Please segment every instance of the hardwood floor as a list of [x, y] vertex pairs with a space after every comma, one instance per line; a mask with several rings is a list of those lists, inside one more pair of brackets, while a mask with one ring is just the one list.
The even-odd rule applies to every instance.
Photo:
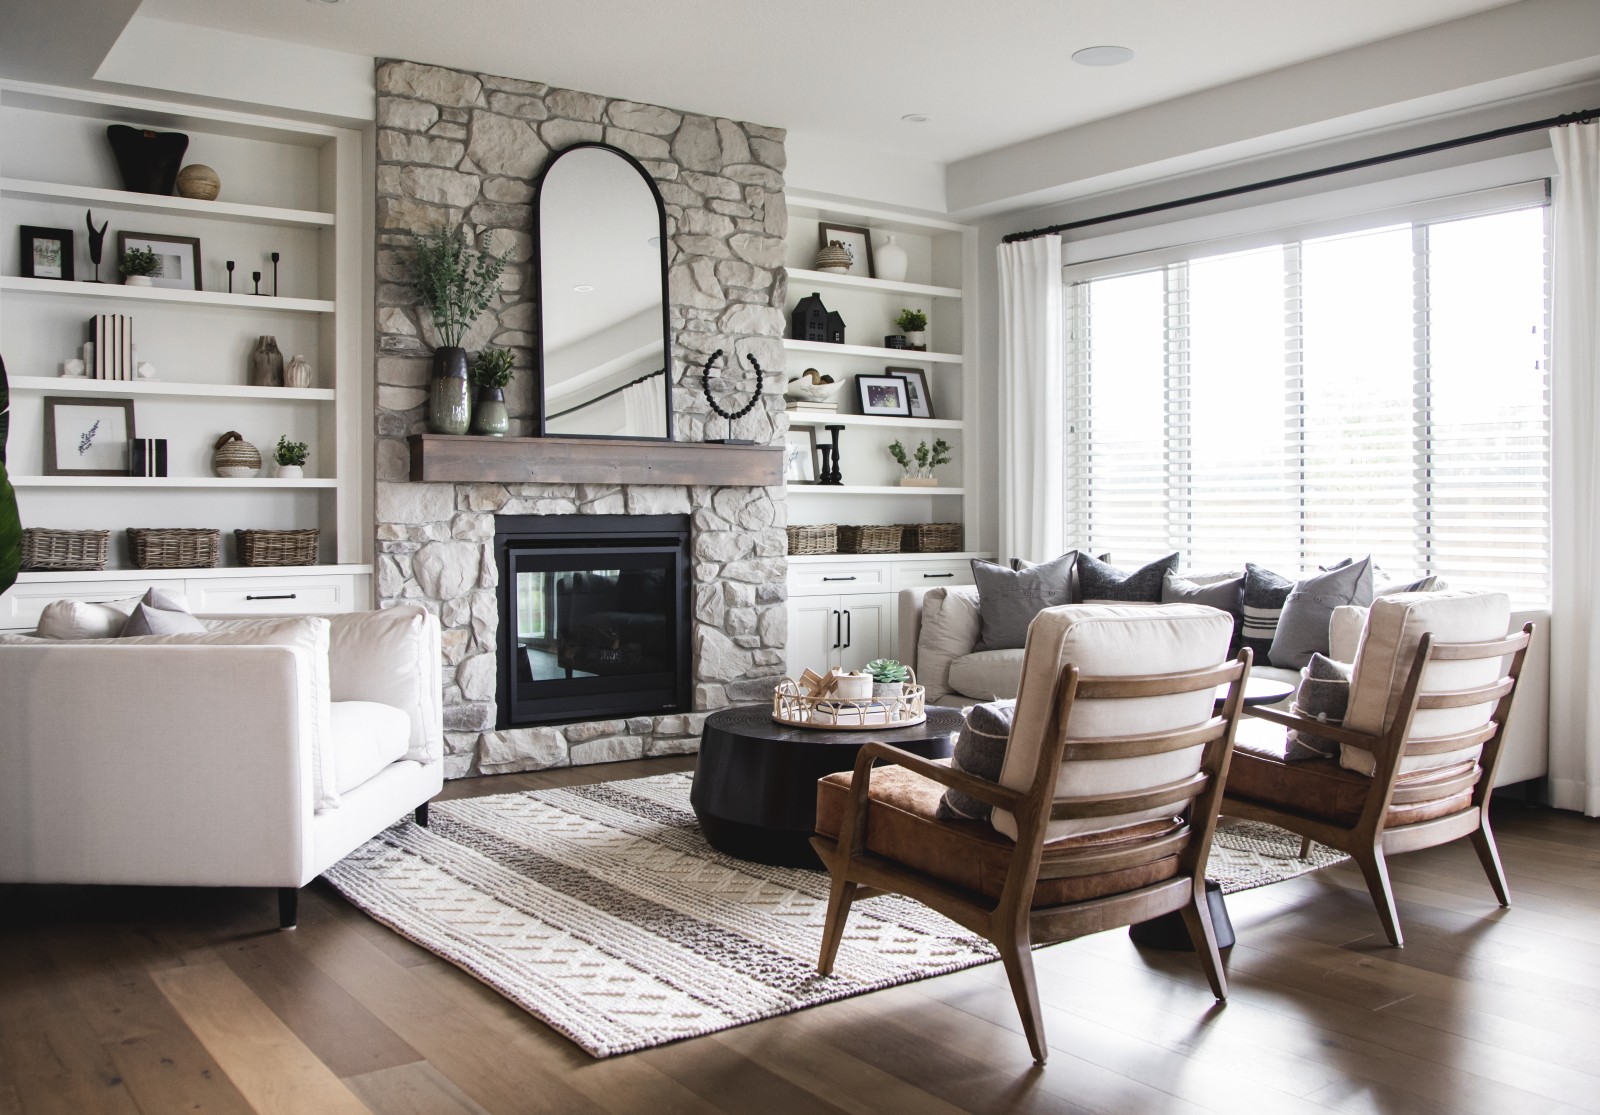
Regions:
[[[1388, 948], [1357, 869], [1347, 864], [1228, 899], [1239, 941], [1227, 958], [1231, 999], [1216, 1006], [1192, 955], [1137, 950], [1119, 930], [1035, 953], [1052, 1055], [1047, 1069], [1034, 1068], [999, 964], [897, 987], [653, 1050], [596, 1061], [469, 976], [366, 918], [321, 882], [303, 893], [299, 930], [278, 933], [271, 891], [0, 886], [0, 1113], [416, 1113], [751, 1113], [1164, 1112], [1470, 1112], [1557, 1115], [1600, 1111], [1600, 822], [1509, 802], [1497, 807], [1497, 826], [1515, 907], [1500, 911], [1467, 841], [1390, 861], [1408, 939], [1405, 950]], [[450, 783], [446, 798], [692, 769], [692, 756]]]

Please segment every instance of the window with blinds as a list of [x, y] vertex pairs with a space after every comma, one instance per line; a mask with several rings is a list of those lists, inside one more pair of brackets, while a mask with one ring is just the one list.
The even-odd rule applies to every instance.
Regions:
[[1168, 252], [1153, 266], [1141, 258], [1120, 274], [1112, 261], [1066, 268], [1066, 535], [1129, 565], [1178, 550], [1185, 568], [1224, 569], [1252, 561], [1286, 574], [1369, 553], [1389, 575], [1438, 573], [1454, 587], [1500, 589], [1524, 605], [1548, 602], [1550, 541], [1546, 207], [1536, 204], [1503, 211], [1395, 224], [1218, 254]]

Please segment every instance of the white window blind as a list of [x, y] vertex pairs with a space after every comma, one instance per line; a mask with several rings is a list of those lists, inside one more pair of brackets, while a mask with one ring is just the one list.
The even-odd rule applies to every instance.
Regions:
[[1251, 561], [1287, 574], [1368, 552], [1391, 575], [1438, 573], [1454, 587], [1500, 588], [1524, 603], [1547, 602], [1549, 578], [1549, 440], [1546, 335], [1546, 208], [1527, 205], [1480, 215], [1450, 216], [1274, 244], [1231, 253], [1139, 259], [1144, 269], [1118, 274], [1102, 259], [1085, 276], [1067, 268], [1067, 536], [1128, 565], [1177, 550], [1187, 568], [1220, 569]]

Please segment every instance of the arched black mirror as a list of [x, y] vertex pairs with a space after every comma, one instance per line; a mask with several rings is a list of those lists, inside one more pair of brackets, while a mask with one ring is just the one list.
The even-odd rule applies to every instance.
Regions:
[[534, 203], [535, 317], [539, 340], [538, 376], [535, 382], [540, 435], [670, 439], [673, 435], [671, 397], [671, 351], [667, 300], [665, 211], [660, 194], [646, 169], [630, 154], [603, 144], [585, 143], [564, 149], [549, 160], [539, 181]]

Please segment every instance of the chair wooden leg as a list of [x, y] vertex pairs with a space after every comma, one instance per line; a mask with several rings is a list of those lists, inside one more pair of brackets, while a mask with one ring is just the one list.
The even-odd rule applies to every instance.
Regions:
[[277, 889], [279, 911], [280, 929], [295, 929], [297, 924], [299, 888], [290, 887], [281, 887]]
[[1215, 997], [1219, 1000], [1225, 1000], [1227, 996], [1226, 976], [1216, 942], [1215, 932], [1210, 913], [1208, 898], [1202, 886], [1188, 904], [1181, 911], [1190, 938]]
[[822, 942], [817, 966], [819, 974], [826, 976], [832, 973], [836, 956], [855, 896], [858, 884], [841, 875], [836, 875], [832, 883]]
[[1039, 1065], [1045, 1064], [1048, 1052], [1044, 1037], [1042, 1013], [1031, 955], [1031, 943], [1025, 926], [1013, 935], [1002, 935], [1002, 939], [996, 941], [1034, 1060]]
[[1382, 848], [1374, 847], [1368, 852], [1353, 855], [1362, 869], [1370, 893], [1388, 938], [1395, 947], [1403, 947], [1403, 938]]
[[1313, 842], [1310, 837], [1303, 837], [1299, 853], [1299, 858], [1303, 860], [1309, 857]]
[[1478, 856], [1493, 888], [1500, 905], [1507, 908], [1511, 905], [1508, 887], [1501, 863], [1496, 843], [1487, 816], [1485, 816], [1479, 829], [1471, 834], [1471, 839]]

